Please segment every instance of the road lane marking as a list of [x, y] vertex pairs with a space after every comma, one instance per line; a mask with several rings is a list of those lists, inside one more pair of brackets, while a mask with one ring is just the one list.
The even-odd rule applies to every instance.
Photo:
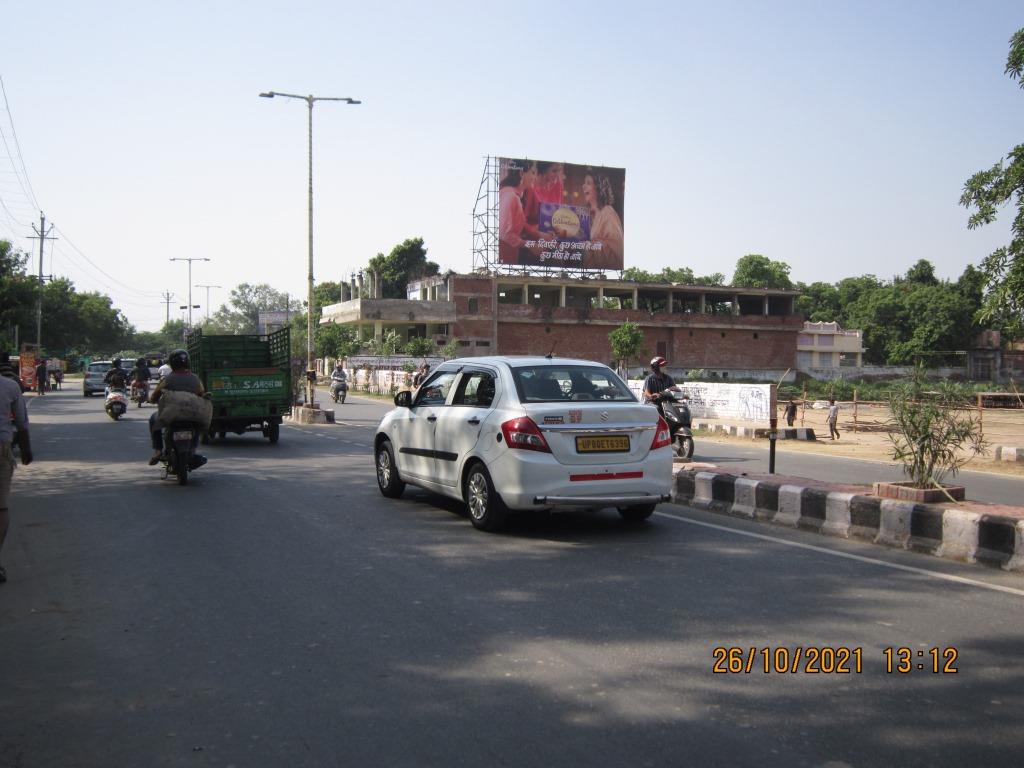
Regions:
[[882, 560], [770, 536], [691, 519], [678, 515], [657, 510], [655, 514], [693, 525], [756, 539], [865, 563], [926, 576], [938, 579], [1024, 597], [1024, 590], [975, 580], [950, 574], [946, 574], [921, 568], [893, 563]]

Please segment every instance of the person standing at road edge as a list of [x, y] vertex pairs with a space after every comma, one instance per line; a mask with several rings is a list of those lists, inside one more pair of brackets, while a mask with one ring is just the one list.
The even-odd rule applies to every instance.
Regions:
[[785, 410], [785, 416], [788, 427], [793, 427], [797, 413], [797, 406], [793, 398], [790, 398]]
[[837, 424], [839, 412], [839, 406], [836, 404], [834, 399], [830, 399], [829, 402], [828, 415], [827, 419], [830, 432], [830, 439], [839, 439], [839, 434]]
[[[10, 519], [8, 502], [15, 464], [12, 445], [16, 428], [22, 463], [27, 466], [33, 459], [29, 438], [27, 408], [19, 384], [8, 377], [0, 376], [0, 554], [9, 528]], [[9, 365], [8, 352], [0, 353], [0, 365]], [[7, 581], [5, 568], [0, 564], [0, 584]]]

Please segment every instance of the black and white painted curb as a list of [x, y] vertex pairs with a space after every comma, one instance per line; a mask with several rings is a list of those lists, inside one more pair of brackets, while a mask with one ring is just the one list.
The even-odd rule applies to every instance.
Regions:
[[888, 499], [841, 490], [788, 484], [700, 470], [680, 470], [676, 477], [676, 502], [708, 510], [846, 538], [853, 537], [884, 545], [917, 551], [952, 559], [995, 566], [1011, 571], [1024, 571], [1024, 520], [964, 510], [951, 505], [923, 504]]
[[[724, 424], [699, 420], [694, 419], [692, 423], [692, 428], [714, 433], [719, 433], [737, 437], [756, 438], [768, 438], [770, 429], [762, 427], [741, 426], [730, 424]], [[799, 428], [781, 427], [776, 430], [777, 439], [817, 440], [813, 428]]]
[[1005, 446], [997, 446], [995, 449], [995, 459], [1000, 461], [1015, 462], [1024, 462], [1024, 448]]

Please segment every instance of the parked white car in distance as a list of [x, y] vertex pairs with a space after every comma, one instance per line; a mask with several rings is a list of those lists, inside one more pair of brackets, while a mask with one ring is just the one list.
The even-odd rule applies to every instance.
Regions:
[[606, 365], [579, 359], [498, 356], [455, 359], [438, 366], [416, 392], [402, 391], [395, 396], [396, 408], [384, 416], [376, 432], [374, 449], [377, 478], [383, 496], [400, 497], [408, 483], [466, 502], [473, 525], [485, 531], [503, 527], [508, 511], [580, 507], [616, 507], [627, 521], [647, 520], [658, 503], [671, 498], [672, 454], [668, 427], [654, 406], [639, 403], [623, 381]]

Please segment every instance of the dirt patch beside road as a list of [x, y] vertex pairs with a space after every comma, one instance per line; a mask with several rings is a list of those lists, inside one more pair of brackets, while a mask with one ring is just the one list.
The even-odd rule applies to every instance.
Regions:
[[[855, 415], [852, 403], [840, 403], [841, 408], [838, 426], [840, 439], [830, 440], [826, 420], [827, 412], [823, 409], [805, 408], [796, 420], [794, 426], [814, 428], [817, 441], [777, 440], [778, 451], [799, 452], [892, 462], [892, 445], [886, 425], [889, 420], [889, 410], [884, 406], [859, 403]], [[1024, 462], [1007, 462], [994, 460], [995, 446], [1009, 446], [1024, 447], [1024, 409], [986, 409], [982, 413], [982, 421], [985, 438], [990, 447], [987, 455], [974, 457], [964, 468], [972, 470], [1014, 476], [1024, 476]], [[724, 436], [720, 433], [702, 433], [698, 440], [730, 442], [752, 442], [748, 439]], [[785, 427], [785, 420], [780, 417], [778, 426]], [[754, 442], [767, 443], [762, 438]]]

